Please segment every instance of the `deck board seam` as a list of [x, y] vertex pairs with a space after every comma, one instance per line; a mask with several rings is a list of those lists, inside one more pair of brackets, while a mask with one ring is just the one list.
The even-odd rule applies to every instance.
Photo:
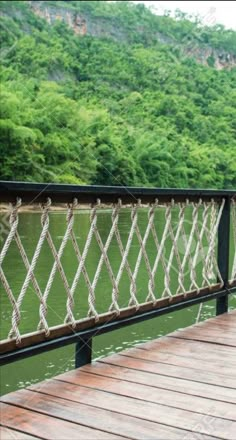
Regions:
[[[166, 362], [160, 360], [148, 359], [144, 357], [139, 357], [134, 355], [136, 354], [127, 354], [122, 352], [118, 354], [122, 356], [123, 357], [127, 357], [141, 361], [150, 362], [157, 364], [168, 365], [179, 368], [183, 368], [184, 369], [189, 370], [190, 367], [182, 365], [174, 364], [170, 362], [172, 361]], [[216, 374], [223, 379], [225, 377], [227, 377], [232, 378], [232, 374], [228, 373], [212, 372], [213, 371], [209, 372], [212, 374]], [[194, 366], [193, 370], [197, 371], [201, 372], [200, 371], [204, 372], [205, 371], [204, 368], [197, 368]], [[234, 367], [234, 365], [231, 367], [236, 369], [236, 364]], [[200, 363], [200, 358], [199, 361]], [[236, 381], [236, 376], [235, 379]]]
[[[132, 439], [133, 438], [118, 434], [114, 432], [108, 431], [104, 429], [94, 427], [86, 425], [87, 424], [80, 423], [66, 419], [65, 417], [60, 417], [38, 409], [31, 409], [28, 407], [23, 405], [23, 404], [8, 402], [4, 402], [0, 401], [6, 405], [10, 405], [10, 406], [24, 409], [24, 410], [43, 415], [47, 415], [47, 417], [51, 417], [51, 418], [67, 422], [78, 426], [82, 426], [90, 429], [96, 431], [100, 431], [109, 434], [113, 434], [119, 436], [119, 437], [132, 440]], [[41, 392], [37, 391], [37, 393], [49, 395], [50, 396], [51, 394]], [[69, 399], [63, 398], [57, 397], [58, 399], [72, 401]], [[27, 388], [27, 390], [32, 392], [33, 391]], [[82, 404], [83, 403], [77, 402], [74, 403]], [[93, 405], [89, 405], [87, 406], [91, 406]], [[27, 434], [27, 432], [24, 433]]]
[[[169, 348], [165, 349], [162, 349], [164, 348], [160, 346], [150, 347], [138, 346], [138, 345], [131, 348], [132, 349], [138, 349], [142, 350], [146, 352], [152, 351], [153, 349], [158, 350], [159, 353], [170, 355], [182, 358], [186, 358], [189, 359], [189, 354], [183, 354], [173, 351], [168, 351]], [[201, 358], [193, 356], [193, 355], [197, 353], [191, 353], [191, 359], [199, 360], [200, 362]], [[232, 353], [231, 352], [231, 356], [235, 357], [235, 363], [236, 361], [236, 352], [235, 355]], [[204, 359], [204, 362], [207, 362], [207, 359]], [[183, 347], [179, 347], [180, 350]], [[177, 339], [176, 337], [175, 339]], [[181, 340], [182, 342], [182, 339]]]
[[184, 340], [189, 340], [204, 343], [208, 343], [214, 345], [220, 345], [220, 346], [236, 348], [236, 345], [232, 345], [230, 344], [210, 341], [209, 340], [207, 341], [200, 339], [193, 339], [190, 337], [177, 336], [171, 335], [173, 336], [168, 336], [174, 339], [178, 337], [179, 339]]
[[[174, 339], [178, 339], [182, 341], [185, 340], [190, 340], [187, 338], [182, 338], [180, 334], [176, 334], [172, 333], [163, 337], [155, 339], [155, 341], [164, 340], [164, 338], [169, 342]], [[214, 342], [210, 341], [203, 340], [191, 339], [190, 337], [191, 342], [194, 343], [201, 343], [205, 345], [209, 344], [210, 345], [221, 345], [225, 346], [222, 344], [214, 344]], [[235, 348], [235, 346], [232, 347], [227, 345], [226, 348], [227, 351], [228, 346], [230, 351], [233, 352]], [[153, 341], [149, 341], [147, 342], [151, 342]], [[187, 328], [188, 330], [188, 327]]]
[[[146, 370], [129, 367], [126, 367], [126, 366], [122, 368], [128, 368], [135, 371], [141, 371], [145, 373], [147, 372], [150, 373], [154, 374], [157, 376], [171, 377], [175, 379], [183, 380], [191, 382], [199, 383], [222, 388], [227, 388], [223, 385], [215, 384], [208, 382], [197, 380], [185, 378], [182, 378], [178, 376], [174, 376], [169, 374], [162, 374], [155, 372], [150, 372]], [[99, 362], [100, 362], [103, 364], [113, 366], [113, 365], [120, 366], [119, 364], [114, 364], [100, 360]], [[226, 387], [229, 389], [234, 389], [236, 388], [230, 387]], [[124, 355], [123, 357], [125, 357]]]
[[[96, 374], [96, 375], [108, 378], [116, 379], [131, 383], [143, 385], [143, 383], [141, 382], [131, 381], [127, 379], [123, 379], [116, 378], [112, 376], [96, 372], [91, 372], [87, 370], [82, 370], [87, 373], [92, 374]], [[139, 371], [146, 374], [162, 376], [167, 377], [171, 377], [169, 376], [165, 376], [160, 374], [142, 370], [136, 370], [135, 368], [135, 371]], [[206, 384], [215, 387], [231, 389], [235, 390], [235, 387], [222, 386], [214, 384]], [[146, 385], [153, 388], [164, 389], [169, 390], [169, 389], [161, 387], [162, 386], [144, 384]], [[186, 393], [178, 390], [173, 390], [173, 392], [175, 392], [188, 395], [190, 395]], [[122, 368], [128, 369], [132, 369], [133, 368], [117, 365], [119, 367]], [[186, 380], [188, 379], [177, 378], [180, 380]], [[54, 380], [59, 380], [59, 379], [55, 377]], [[108, 365], [115, 366], [116, 366], [116, 365], [110, 364]], [[217, 401], [219, 400], [217, 399], [213, 399]], [[195, 382], [197, 381], [193, 381], [191, 382]], [[202, 397], [204, 396], [200, 396], [198, 397]], [[198, 395], [193, 394], [196, 396]], [[229, 401], [225, 402], [228, 403], [228, 402]], [[105, 364], [104, 362], [103, 365]]]
[[[25, 431], [11, 427], [8, 426], [3, 423], [5, 422], [0, 421], [0, 427], [2, 427], [8, 429], [10, 431], [12, 430], [16, 432], [17, 433], [28, 435], [30, 436], [31, 435], [36, 438], [40, 440], [47, 440], [47, 438], [45, 437], [41, 437], [35, 434], [30, 434]], [[2, 440], [4, 440], [3, 438]]]
[[[182, 354], [163, 350], [158, 347], [156, 347], [156, 348], [161, 355], [164, 355], [176, 357], [180, 359], [189, 359], [189, 355], [185, 354], [186, 355]], [[222, 362], [222, 365], [218, 364], [219, 361], [216, 359], [209, 361], [204, 358], [204, 363], [211, 364], [212, 364], [213, 361], [215, 366], [216, 364], [219, 368], [223, 368], [226, 364]], [[147, 353], [151, 352], [151, 350], [147, 348], [148, 349], [137, 347], [133, 347], [135, 348], [142, 351]], [[195, 354], [191, 352], [191, 359], [201, 362], [202, 358], [193, 356], [193, 354]], [[232, 367], [236, 367], [236, 358], [235, 356], [235, 360], [231, 358], [230, 360], [230, 364], [233, 363]], [[166, 364], [168, 363], [169, 365], [169, 362], [165, 362], [162, 360], [158, 360], [158, 362]], [[194, 368], [198, 370], [203, 370], [203, 368], [198, 368], [195, 366]], [[220, 374], [224, 376], [225, 376], [225, 373], [218, 373]], [[228, 362], [227, 364], [227, 368], [229, 366]], [[183, 367], [188, 368], [188, 367], [183, 366]], [[176, 364], [171, 364], [174, 365]]]
[[236, 374], [236, 362], [235, 325], [236, 311], [232, 311], [232, 315], [226, 314], [212, 319], [212, 324], [208, 321], [203, 322], [193, 328], [187, 328], [158, 339], [152, 343], [143, 344], [106, 358], [101, 358], [92, 365], [85, 365], [79, 371], [68, 372], [11, 394], [1, 398], [2, 419], [0, 432], [8, 438], [8, 429], [13, 440], [13, 431], [19, 439], [31, 436], [36, 439], [46, 440], [54, 438], [54, 435], [65, 438], [108, 438], [113, 437], [134, 440], [148, 438], [168, 438], [168, 434], [174, 439], [193, 439], [197, 437], [212, 440], [216, 438], [224, 440], [234, 439], [236, 422], [235, 414], [236, 394], [235, 384]]
[[[191, 432], [195, 434], [202, 435], [206, 436], [212, 439], [212, 435], [210, 434], [204, 433], [200, 431], [196, 431], [192, 429], [189, 429], [185, 427], [181, 427], [164, 423], [159, 421], [151, 420], [143, 417], [139, 417], [128, 414], [121, 412], [115, 411], [111, 409], [104, 409], [104, 411], [118, 414], [127, 416], [136, 419], [141, 420], [163, 426], [176, 429], [182, 431]], [[31, 410], [24, 406], [19, 404], [7, 403], [8, 404], [14, 407], [14, 406], [25, 409], [28, 411], [46, 415], [50, 417], [65, 421], [72, 424], [81, 425], [91, 429], [98, 430], [102, 432], [105, 432], [109, 434], [113, 434], [117, 435], [122, 438], [133, 439], [130, 437], [126, 437], [122, 435], [116, 433], [103, 430], [99, 428], [92, 428], [91, 426], [80, 424], [82, 423], [73, 422], [67, 419], [58, 417], [38, 410]], [[44, 394], [63, 400], [71, 401], [70, 399], [63, 397], [54, 396], [54, 395], [42, 392], [43, 391], [37, 391], [37, 393]], [[73, 401], [74, 402], [85, 406], [89, 406], [93, 408], [102, 409], [102, 408], [91, 404]], [[213, 419], [217, 419], [226, 421], [236, 423], [236, 422], [231, 420], [219, 418], [214, 416], [209, 416]], [[221, 440], [225, 440], [225, 437], [216, 437]], [[26, 389], [30, 391], [34, 390], [27, 389]], [[182, 411], [187, 411], [186, 409]], [[198, 412], [194, 414], [199, 414]], [[198, 426], [198, 423], [195, 425]], [[191, 412], [193, 411], [188, 411]]]
[[[154, 385], [144, 384], [140, 382], [132, 381], [126, 379], [122, 379], [122, 383], [124, 381], [129, 383], [130, 384], [142, 385], [147, 387], [160, 389], [179, 394], [189, 396], [197, 397], [208, 400], [212, 400], [218, 402], [228, 403], [232, 404], [236, 404], [236, 402], [234, 403], [220, 399], [210, 398], [211, 397], [201, 396], [196, 394], [188, 393], [178, 390], [174, 390], [161, 386]], [[107, 376], [103, 374], [93, 372], [85, 371], [87, 373], [91, 375], [95, 375], [103, 377], [108, 379], [112, 379], [116, 380], [121, 381], [121, 379], [113, 377], [114, 376]], [[73, 384], [75, 383], [71, 382], [55, 378], [54, 380]], [[219, 385], [211, 385], [216, 387]], [[234, 388], [230, 388], [228, 389], [233, 389], [234, 391]], [[85, 388], [89, 388], [91, 387], [87, 387]]]
[[[203, 412], [195, 411], [177, 406], [172, 406], [169, 404], [158, 402], [152, 401], [154, 400], [149, 400], [142, 398], [136, 397], [129, 395], [121, 394], [117, 392], [104, 390], [94, 387], [89, 387], [85, 385], [80, 384], [76, 384], [72, 382], [55, 379], [56, 380], [60, 382], [67, 383], [79, 387], [86, 388], [90, 390], [95, 390], [101, 392], [112, 394], [122, 397], [150, 403], [180, 410], [197, 414], [204, 414]], [[199, 397], [199, 399], [204, 399], [210, 401], [214, 404], [214, 402], [220, 402], [232, 405], [234, 405], [234, 403], [227, 402], [220, 400], [199, 396], [194, 395], [194, 397]], [[210, 417], [236, 422], [236, 420], [234, 419], [228, 418], [221, 416], [213, 415]], [[179, 394], [177, 393], [179, 392], [177, 391], [168, 390], [168, 391]], [[64, 399], [64, 397], [56, 396], [54, 394], [54, 397]], [[183, 395], [189, 396], [189, 394], [183, 393], [178, 393], [181, 394], [185, 394]], [[78, 401], [74, 401], [71, 399], [65, 399], [71, 401], [76, 402]], [[34, 390], [29, 390], [32, 391]]]
[[[164, 403], [155, 402], [152, 400], [147, 400], [136, 397], [130, 396], [109, 391], [101, 390], [97, 388], [93, 388], [87, 387], [84, 385], [78, 385], [70, 382], [66, 382], [64, 383], [69, 383], [76, 386], [76, 387], [81, 388], [93, 389], [102, 393], [112, 394], [125, 398], [146, 402], [156, 405], [162, 406], [188, 412], [188, 413], [199, 414], [204, 414], [205, 413], [201, 413], [187, 409], [176, 407], [178, 406], [171, 406]], [[73, 402], [78, 403], [82, 405], [86, 405], [101, 409], [105, 409], [88, 403], [79, 402], [75, 400], [60, 396], [55, 396], [57, 395], [45, 392], [44, 392], [40, 390], [33, 390], [29, 388], [26, 390], [37, 393], [44, 394], [54, 397], [54, 398], [63, 400], [64, 399], [70, 402]], [[232, 421], [230, 422], [236, 422], [236, 421], [231, 419], [227, 419], [223, 417], [217, 416], [210, 416], [217, 419]], [[106, 409], [105, 411], [115, 412], [119, 414], [121, 414], [116, 411], [114, 411], [110, 409]], [[235, 405], [232, 403], [219, 400], [218, 402], [226, 403], [230, 403], [231, 405]], [[140, 418], [135, 416], [131, 416], [129, 417], [134, 417], [138, 419]], [[212, 400], [210, 399], [205, 399], [208, 400]]]

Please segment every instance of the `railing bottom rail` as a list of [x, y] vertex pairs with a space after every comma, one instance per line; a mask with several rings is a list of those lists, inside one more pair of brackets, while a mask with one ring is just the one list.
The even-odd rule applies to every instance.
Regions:
[[[201, 303], [227, 296], [234, 292], [236, 288], [236, 279], [229, 289], [220, 289], [219, 283], [210, 288], [203, 288], [197, 295], [195, 291], [173, 297], [172, 301], [168, 298], [161, 299], [154, 307], [152, 303], [146, 303], [140, 306], [138, 311], [135, 307], [121, 310], [119, 317], [113, 312], [101, 315], [97, 324], [94, 318], [91, 318], [80, 321], [73, 330], [71, 326], [65, 325], [52, 328], [48, 337], [46, 337], [44, 332], [40, 332], [29, 334], [23, 336], [20, 344], [16, 347], [16, 340], [7, 340], [2, 342], [0, 348], [0, 366], [9, 363], [34, 355], [35, 355], [67, 345], [89, 340], [93, 337], [118, 329], [124, 326], [130, 325], [169, 313]], [[84, 364], [79, 365], [78, 358], [76, 362], [77, 367]], [[87, 353], [86, 358], [89, 358]]]

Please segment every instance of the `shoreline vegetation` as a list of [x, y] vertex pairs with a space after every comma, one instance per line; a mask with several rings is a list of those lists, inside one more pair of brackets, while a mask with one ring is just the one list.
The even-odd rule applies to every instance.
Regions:
[[[0, 134], [1, 180], [45, 182], [86, 185], [108, 185], [174, 188], [197, 188], [232, 189], [236, 187], [236, 71], [236, 31], [225, 29], [222, 25], [203, 26], [197, 17], [192, 19], [180, 11], [176, 11], [176, 17], [155, 15], [142, 4], [135, 4], [129, 1], [112, 2], [102, 1], [47, 1], [46, 2], [6, 1], [0, 2], [1, 46], [1, 103]], [[63, 21], [70, 11], [84, 18], [87, 24], [83, 34], [78, 34]], [[51, 18], [48, 22], [42, 15], [41, 8], [46, 8]], [[37, 14], [31, 3], [38, 5], [39, 9]], [[219, 60], [226, 60], [226, 65], [219, 66]], [[227, 60], [232, 60], [231, 66], [227, 65]]]

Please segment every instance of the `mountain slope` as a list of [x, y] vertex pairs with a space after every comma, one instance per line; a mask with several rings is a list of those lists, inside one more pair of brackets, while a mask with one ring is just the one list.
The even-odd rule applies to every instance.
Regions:
[[[2, 2], [1, 26], [2, 30], [1, 69], [2, 96], [0, 153], [2, 158], [1, 179], [7, 179], [107, 184], [143, 185], [179, 187], [236, 187], [236, 71], [233, 60], [236, 53], [236, 32], [225, 30], [221, 27], [204, 28], [198, 23], [193, 23], [180, 13], [178, 20], [154, 15], [142, 5], [135, 6], [129, 2], [110, 3], [104, 2], [55, 2], [32, 2], [16, 2]], [[62, 10], [66, 18], [80, 19], [80, 33], [62, 19]], [[223, 56], [220, 70], [213, 53]], [[50, 11], [50, 21], [44, 11]], [[199, 59], [199, 53], [209, 56]]]

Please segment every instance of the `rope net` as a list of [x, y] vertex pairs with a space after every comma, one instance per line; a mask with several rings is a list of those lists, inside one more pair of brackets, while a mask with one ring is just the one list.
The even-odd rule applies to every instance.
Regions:
[[[101, 313], [114, 312], [119, 315], [122, 309], [134, 307], [137, 311], [141, 304], [150, 303], [150, 307], [155, 306], [163, 298], [169, 298], [170, 303], [175, 296], [194, 291], [197, 296], [202, 288], [211, 288], [219, 282], [223, 287], [223, 281], [217, 263], [217, 239], [219, 223], [225, 202], [223, 198], [220, 204], [213, 199], [209, 202], [202, 201], [177, 203], [174, 199], [169, 203], [161, 203], [157, 200], [149, 206], [142, 204], [141, 200], [129, 207], [123, 206], [121, 199], [111, 207], [103, 204], [99, 201], [89, 209], [90, 217], [81, 215], [84, 211], [75, 199], [66, 209], [66, 217], [64, 212], [54, 214], [50, 199], [41, 208], [41, 226], [37, 225], [40, 233], [36, 236], [29, 223], [27, 227], [27, 246], [21, 234], [21, 226], [28, 214], [21, 215], [21, 201], [19, 198], [16, 203], [10, 206], [9, 227], [0, 255], [0, 277], [2, 285], [2, 303], [7, 311], [5, 318], [9, 324], [8, 338], [15, 338], [18, 345], [26, 327], [24, 323], [28, 321], [29, 315], [33, 315], [35, 325], [30, 331], [44, 331], [48, 337], [52, 324], [66, 324], [74, 328], [77, 322], [86, 316], [95, 318], [98, 323]], [[233, 246], [231, 250], [232, 258], [231, 283], [236, 280], [236, 202], [232, 201]], [[12, 278], [12, 264], [17, 273], [17, 268], [21, 266], [21, 281], [16, 283]], [[60, 236], [54, 234], [54, 225], [60, 217]], [[57, 320], [51, 320], [50, 314], [56, 316]], [[81, 241], [81, 234], [85, 237]]]

